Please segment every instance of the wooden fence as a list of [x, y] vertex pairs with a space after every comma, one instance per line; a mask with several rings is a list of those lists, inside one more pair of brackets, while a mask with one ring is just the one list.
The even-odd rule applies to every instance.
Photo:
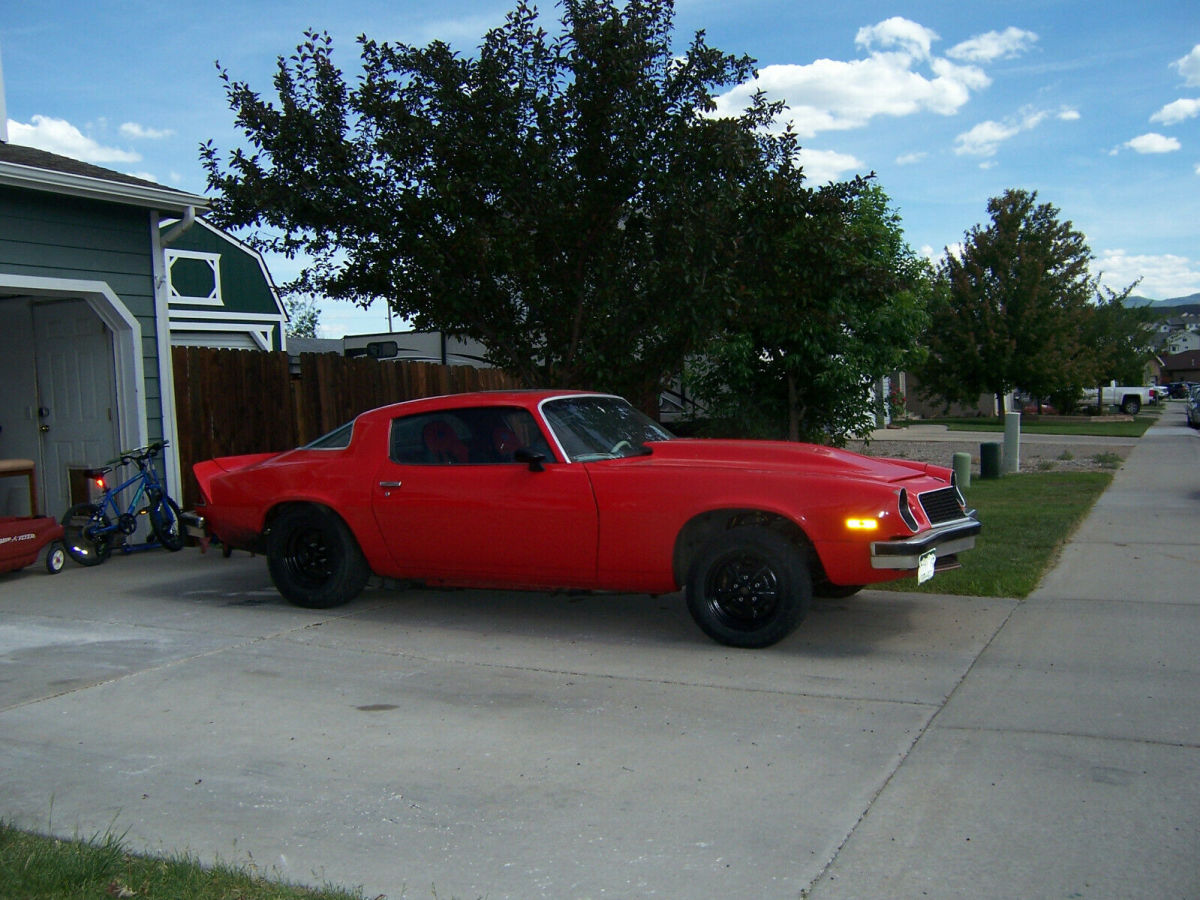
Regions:
[[292, 364], [287, 353], [188, 347], [172, 348], [179, 455], [183, 483], [175, 492], [183, 509], [194, 509], [198, 496], [192, 472], [193, 463], [218, 456], [286, 450], [304, 444], [348, 421], [362, 411], [390, 403], [422, 397], [479, 390], [509, 389], [520, 386], [501, 370], [411, 362], [378, 361], [364, 357], [347, 358], [331, 354], [300, 354], [298, 366]]

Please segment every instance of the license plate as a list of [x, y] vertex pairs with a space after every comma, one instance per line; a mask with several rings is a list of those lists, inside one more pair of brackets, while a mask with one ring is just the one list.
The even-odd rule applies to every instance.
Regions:
[[917, 578], [918, 584], [923, 583], [933, 578], [935, 573], [936, 551], [931, 550], [924, 553], [920, 556], [918, 561]]

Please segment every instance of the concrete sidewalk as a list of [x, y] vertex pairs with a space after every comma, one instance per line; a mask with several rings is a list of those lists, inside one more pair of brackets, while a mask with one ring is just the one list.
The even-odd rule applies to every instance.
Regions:
[[857, 897], [1101, 897], [1194, 898], [1200, 895], [1200, 436], [1185, 427], [1182, 404], [1170, 404], [1160, 423], [1146, 433], [1040, 587], [1012, 613], [874, 803], [809, 897], [824, 899]]
[[52, 576], [37, 568], [0, 577], [0, 818], [24, 828], [90, 836], [111, 828], [135, 848], [244, 863], [291, 881], [361, 886], [368, 897], [553, 898], [630, 897], [1200, 897], [1200, 603], [1199, 599], [1200, 436], [1185, 429], [1179, 403], [1139, 443], [1041, 588], [1027, 600], [874, 592], [818, 606], [795, 636], [765, 652], [734, 652], [703, 639], [688, 617], [682, 597], [566, 597], [509, 593], [370, 590], [347, 607], [324, 612], [290, 608], [272, 588], [262, 558], [154, 551]]

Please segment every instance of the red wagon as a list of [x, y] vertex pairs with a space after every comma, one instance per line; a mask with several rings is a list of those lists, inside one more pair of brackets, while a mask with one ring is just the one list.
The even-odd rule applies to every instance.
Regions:
[[30, 565], [36, 561], [43, 548], [50, 544], [46, 557], [46, 566], [51, 575], [61, 571], [65, 563], [64, 527], [52, 517], [37, 516], [38, 506], [34, 475], [34, 464], [32, 460], [18, 459], [0, 459], [0, 478], [27, 476], [29, 483], [29, 508], [32, 515], [17, 517], [0, 517], [0, 573], [15, 571]]
[[42, 549], [50, 545], [46, 557], [46, 569], [53, 574], [62, 570], [65, 562], [65, 548], [62, 540], [64, 532], [63, 526], [52, 517], [35, 516], [31, 517], [0, 517], [0, 573], [18, 570], [35, 563]]

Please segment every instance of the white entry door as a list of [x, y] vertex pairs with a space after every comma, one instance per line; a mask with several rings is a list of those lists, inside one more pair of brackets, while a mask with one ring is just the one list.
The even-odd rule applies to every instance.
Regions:
[[69, 468], [98, 466], [117, 455], [117, 413], [114, 388], [114, 363], [112, 335], [85, 301], [81, 299], [36, 303], [32, 308], [35, 345], [41, 461], [42, 511], [59, 518], [70, 504]]

